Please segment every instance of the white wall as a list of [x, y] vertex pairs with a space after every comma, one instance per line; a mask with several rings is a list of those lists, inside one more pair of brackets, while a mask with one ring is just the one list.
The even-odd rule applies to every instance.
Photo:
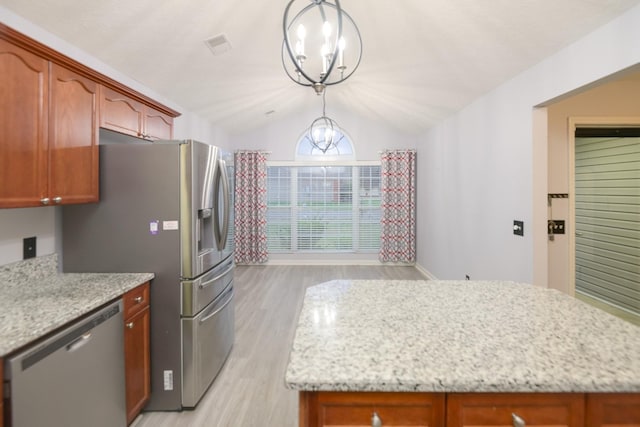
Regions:
[[[229, 142], [227, 135], [218, 128], [194, 114], [145, 87], [138, 82], [110, 67], [83, 51], [71, 45], [0, 6], [0, 22], [126, 85], [183, 114], [174, 121], [174, 135], [175, 139], [191, 138], [212, 143], [228, 148]], [[37, 256], [54, 253], [60, 244], [59, 210], [53, 207], [39, 207], [24, 209], [0, 209], [0, 265], [2, 265], [22, 259], [22, 238], [37, 236]]]
[[[544, 274], [536, 274], [536, 283], [546, 287], [547, 247], [545, 229], [537, 226], [535, 240], [531, 224], [546, 224], [547, 148], [533, 142], [532, 112], [534, 107], [640, 62], [640, 5], [620, 17], [500, 86], [417, 139], [357, 118], [347, 113], [328, 111], [347, 131], [356, 144], [359, 160], [375, 159], [380, 148], [418, 148], [418, 264], [439, 278], [462, 278], [468, 273], [472, 279], [501, 278], [532, 282], [538, 265], [545, 269]], [[211, 140], [230, 149], [249, 148], [271, 150], [271, 160], [290, 160], [293, 152], [291, 144], [318, 113], [306, 112], [286, 120], [274, 122], [261, 130], [228, 139], [213, 127], [188, 114], [176, 121], [176, 137], [192, 137]], [[0, 13], [4, 23], [176, 109], [180, 108], [89, 56], [0, 7]], [[14, 245], [15, 238], [9, 238], [8, 229], [16, 229], [15, 214], [0, 211], [0, 265], [14, 260], [17, 255], [1, 249]], [[55, 210], [44, 209], [44, 213], [37, 211], [33, 225], [27, 225], [17, 232], [22, 237], [30, 236], [36, 222], [55, 223]], [[511, 229], [513, 219], [525, 220], [525, 237], [514, 236]], [[52, 233], [49, 227], [43, 236]]]
[[[532, 228], [532, 224], [546, 224], [547, 163], [547, 144], [533, 144], [533, 107], [570, 92], [640, 62], [640, 5], [618, 18], [505, 83], [429, 131], [420, 140], [421, 154], [418, 159], [420, 193], [418, 203], [420, 225], [418, 229], [418, 264], [441, 279], [463, 278], [466, 273], [473, 279], [509, 279], [528, 282], [534, 281], [534, 268], [546, 268], [547, 251], [545, 227]], [[513, 219], [525, 220], [525, 237], [512, 235]], [[535, 275], [537, 285], [546, 286], [546, 272]], [[534, 265], [534, 259], [543, 260]]]

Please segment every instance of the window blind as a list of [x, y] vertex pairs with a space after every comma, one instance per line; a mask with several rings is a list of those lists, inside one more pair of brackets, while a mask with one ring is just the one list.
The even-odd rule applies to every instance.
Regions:
[[340, 164], [328, 166], [268, 166], [267, 171], [267, 198], [268, 202], [267, 221], [268, 250], [274, 252], [375, 252], [379, 249], [380, 226], [380, 165], [366, 166]]

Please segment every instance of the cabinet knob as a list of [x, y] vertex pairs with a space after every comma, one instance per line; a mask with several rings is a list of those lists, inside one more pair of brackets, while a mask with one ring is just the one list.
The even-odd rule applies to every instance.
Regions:
[[62, 201], [62, 197], [58, 196], [56, 197], [54, 197], [53, 200], [56, 204], [60, 203]]
[[371, 420], [371, 426], [374, 427], [382, 427], [382, 421], [381, 419], [376, 412], [373, 412]]
[[139, 296], [138, 296], [134, 298], [134, 302], [138, 304], [142, 302], [143, 301], [143, 297]]
[[512, 421], [513, 427], [524, 427], [527, 425], [526, 424], [523, 418], [519, 417], [517, 414], [513, 413], [512, 414]]
[[134, 322], [130, 322], [126, 324], [126, 326], [128, 329], [132, 329], [134, 326]]
[[50, 201], [50, 199], [46, 197], [44, 198], [43, 198], [39, 201], [44, 205], [48, 205]]

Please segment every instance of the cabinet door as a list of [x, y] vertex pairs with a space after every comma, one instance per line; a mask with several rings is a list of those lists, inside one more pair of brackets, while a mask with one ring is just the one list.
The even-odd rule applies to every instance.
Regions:
[[4, 416], [3, 397], [3, 391], [4, 387], [2, 386], [3, 380], [3, 361], [0, 357], [0, 427], [3, 427], [4, 423]]
[[399, 426], [444, 427], [445, 407], [444, 394], [426, 393], [334, 392], [300, 392], [300, 427], [363, 426], [379, 425], [387, 427]]
[[149, 336], [149, 327], [150, 315], [149, 306], [134, 316], [125, 320], [125, 368], [126, 390], [126, 400], [127, 422], [131, 423], [142, 409], [150, 397], [150, 359]]
[[601, 394], [588, 394], [586, 404], [586, 427], [640, 427], [640, 393], [605, 393]]
[[48, 118], [46, 112], [48, 101], [48, 61], [15, 46], [4, 40], [0, 40], [0, 196], [0, 208], [15, 207], [40, 206], [47, 193], [47, 138]]
[[57, 65], [52, 63], [50, 85], [49, 130], [49, 193], [52, 203], [61, 204], [94, 202], [98, 201], [99, 184], [98, 169], [98, 104], [99, 100], [98, 91], [99, 85], [95, 82]]
[[447, 427], [469, 427], [512, 426], [516, 427], [521, 425], [529, 427], [539, 426], [570, 427], [584, 427], [584, 394], [556, 393], [478, 393], [460, 394], [454, 393], [447, 395]]
[[106, 87], [102, 87], [102, 99], [100, 117], [101, 127], [125, 134], [137, 137], [142, 137], [144, 114], [145, 108], [143, 104]]
[[164, 140], [168, 140], [172, 139], [173, 129], [173, 119], [169, 116], [147, 107], [145, 114], [145, 124], [144, 137], [145, 139], [156, 140], [160, 139]]

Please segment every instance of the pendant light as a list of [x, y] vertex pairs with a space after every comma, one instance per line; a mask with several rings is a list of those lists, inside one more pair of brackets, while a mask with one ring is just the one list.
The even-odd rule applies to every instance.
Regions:
[[340, 83], [352, 75], [359, 65], [362, 53], [362, 42], [359, 31], [352, 18], [341, 8], [339, 0], [291, 0], [285, 9], [283, 21], [284, 38], [282, 52], [282, 62], [288, 76], [295, 82], [301, 85], [313, 87], [318, 95], [322, 94], [326, 86]]
[[324, 154], [329, 150], [336, 147], [339, 142], [343, 137], [343, 135], [337, 123], [332, 119], [326, 116], [326, 104], [325, 93], [323, 90], [322, 95], [323, 106], [322, 115], [314, 120], [309, 128], [307, 137], [313, 146], [319, 150]]

